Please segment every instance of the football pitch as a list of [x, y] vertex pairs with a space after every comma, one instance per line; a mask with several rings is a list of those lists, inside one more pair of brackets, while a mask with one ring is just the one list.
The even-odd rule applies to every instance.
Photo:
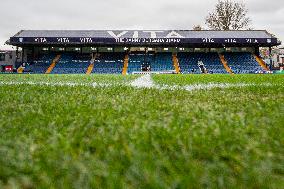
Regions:
[[284, 181], [284, 75], [155, 75], [149, 76], [89, 75], [0, 75], [0, 188], [144, 188], [283, 188]]

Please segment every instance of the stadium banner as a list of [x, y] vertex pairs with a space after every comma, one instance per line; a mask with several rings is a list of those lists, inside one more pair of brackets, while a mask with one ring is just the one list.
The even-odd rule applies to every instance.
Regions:
[[103, 45], [101, 44], [112, 45], [165, 45], [169, 44], [173, 45], [184, 44], [182, 45], [191, 44], [243, 44], [252, 45], [263, 44], [272, 45], [277, 44], [277, 38], [101, 38], [79, 37], [11, 37], [9, 41], [13, 44], [61, 44], [65, 45], [70, 44], [87, 44], [94, 45], [98, 44]]
[[233, 45], [239, 45], [260, 46], [258, 45], [273, 46], [279, 44], [279, 42], [277, 38], [265, 31], [199, 31], [179, 30], [147, 31], [126, 30], [122, 31], [118, 30], [113, 31], [101, 30], [24, 30], [10, 38], [10, 43], [18, 45], [50, 44], [65, 45], [73, 44], [80, 45], [146, 45], [193, 45], [197, 44], [204, 45], [224, 45], [228, 44]]
[[13, 70], [13, 66], [11, 65], [7, 65], [9, 66], [5, 66], [5, 72], [12, 72]]

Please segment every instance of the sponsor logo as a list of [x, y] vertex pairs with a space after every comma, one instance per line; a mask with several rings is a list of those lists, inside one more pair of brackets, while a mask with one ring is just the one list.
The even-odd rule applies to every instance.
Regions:
[[[148, 34], [149, 35], [151, 39], [162, 38], [184, 38], [184, 36], [183, 36], [177, 32], [176, 31], [172, 31], [168, 32], [169, 31], [122, 31], [118, 33], [113, 31], [107, 31], [109, 35], [116, 39], [123, 38], [133, 38], [135, 39], [140, 38], [139, 33], [141, 34], [141, 32], [144, 34]], [[157, 37], [158, 36], [160, 37]]]
[[35, 38], [34, 41], [38, 43], [46, 43], [47, 41], [47, 39], [45, 38]]
[[80, 42], [83, 43], [92, 43], [93, 42], [92, 38], [80, 38]]

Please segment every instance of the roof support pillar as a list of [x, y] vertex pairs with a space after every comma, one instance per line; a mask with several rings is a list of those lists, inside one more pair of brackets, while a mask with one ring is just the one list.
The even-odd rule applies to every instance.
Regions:
[[21, 64], [23, 64], [24, 60], [23, 62], [25, 54], [25, 49], [26, 48], [22, 47], [22, 57]]
[[270, 45], [269, 50], [269, 58], [270, 64], [269, 67], [271, 71], [272, 69], [272, 62], [273, 64], [272, 59], [272, 48]]

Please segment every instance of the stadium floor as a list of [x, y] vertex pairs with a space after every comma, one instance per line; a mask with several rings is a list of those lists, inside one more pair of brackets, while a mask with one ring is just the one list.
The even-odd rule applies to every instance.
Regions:
[[0, 75], [0, 188], [140, 188], [281, 188], [284, 183], [284, 148], [284, 75], [154, 75], [150, 76], [80, 75]]

